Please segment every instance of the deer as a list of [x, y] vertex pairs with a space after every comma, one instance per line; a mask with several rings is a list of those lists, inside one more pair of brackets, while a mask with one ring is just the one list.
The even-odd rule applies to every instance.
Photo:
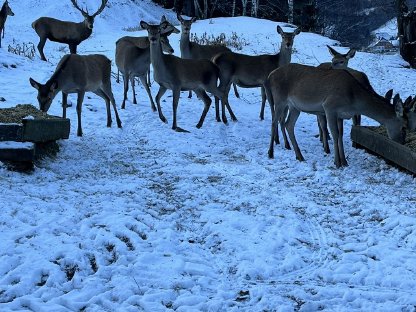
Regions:
[[[234, 83], [241, 87], [247, 88], [262, 87], [270, 73], [275, 69], [291, 62], [292, 49], [295, 36], [300, 33], [300, 29], [296, 28], [293, 32], [285, 32], [278, 24], [277, 31], [281, 36], [282, 40], [280, 50], [277, 54], [272, 55], [266, 54], [254, 56], [232, 52], [225, 52], [218, 54], [213, 58], [213, 62], [220, 68], [220, 85], [219, 87], [224, 94], [222, 101], [222, 119], [223, 123], [227, 123], [227, 119], [225, 115], [225, 105], [228, 109], [232, 120], [237, 122], [237, 119], [230, 107], [228, 100], [228, 96], [231, 84]], [[262, 104], [260, 114], [260, 119], [264, 120], [264, 112], [266, 97], [263, 91], [262, 98]], [[273, 115], [273, 107], [271, 109]]]
[[[395, 96], [392, 106], [389, 100], [364, 87], [352, 74], [345, 70], [330, 70], [299, 64], [289, 64], [273, 71], [269, 76], [265, 84], [266, 94], [269, 100], [275, 108], [271, 129], [271, 136], [268, 154], [270, 159], [274, 157], [273, 145], [276, 133], [277, 123], [284, 120], [286, 109], [290, 110], [288, 116], [284, 123], [295, 152], [297, 161], [305, 161], [296, 140], [294, 130], [296, 122], [301, 112], [319, 115], [325, 115], [333, 138], [334, 148], [334, 164], [338, 168], [348, 165], [345, 157], [343, 145], [343, 120], [351, 118], [357, 114], [362, 114], [377, 121], [386, 127], [388, 135], [392, 140], [403, 145], [408, 122], [404, 110], [402, 101]], [[327, 142], [326, 133], [323, 132], [324, 138]]]
[[32, 23], [32, 27], [40, 38], [39, 44], [37, 46], [42, 61], [47, 61], [43, 51], [47, 39], [54, 42], [68, 44], [71, 54], [77, 54], [77, 46], [83, 41], [90, 37], [92, 33], [95, 17], [99, 15], [104, 9], [108, 1], [109, 0], [102, 0], [101, 6], [95, 13], [90, 15], [88, 12], [79, 7], [77, 0], [71, 0], [73, 6], [84, 16], [84, 21], [77, 23], [76, 22], [64, 21], [48, 17], [41, 17]]
[[117, 110], [111, 86], [111, 61], [103, 55], [97, 54], [83, 56], [75, 54], [68, 54], [63, 57], [58, 64], [55, 71], [48, 81], [44, 85], [31, 78], [29, 79], [31, 86], [35, 88], [38, 92], [37, 98], [39, 103], [40, 110], [44, 112], [48, 111], [56, 95], [61, 91], [62, 95], [63, 118], [66, 118], [67, 98], [69, 93], [77, 93], [77, 104], [76, 108], [78, 120], [77, 136], [82, 136], [83, 134], [81, 123], [81, 113], [83, 100], [86, 92], [92, 92], [105, 100], [107, 112], [107, 127], [111, 127], [112, 122], [110, 108], [110, 102], [112, 104], [118, 127], [122, 127], [120, 119]]
[[14, 13], [10, 7], [7, 0], [3, 3], [1, 10], [0, 11], [0, 49], [1, 47], [1, 34], [4, 39], [5, 29], [5, 23], [8, 16], [14, 16]]
[[[192, 24], [196, 21], [196, 17], [193, 17], [189, 20], [185, 20], [178, 12], [177, 17], [181, 25], [181, 33], [180, 44], [181, 58], [190, 59], [207, 59], [211, 60], [216, 54], [223, 52], [232, 52], [228, 47], [221, 45], [203, 45], [196, 42], [190, 41], [190, 33]], [[239, 94], [235, 84], [233, 84], [234, 92], [237, 98], [239, 98]], [[219, 117], [218, 106], [215, 107], [217, 113], [216, 117], [217, 121], [221, 121]], [[188, 99], [192, 97], [192, 91], [189, 91]], [[218, 105], [218, 100], [216, 103]]]
[[[115, 61], [119, 71], [123, 74], [124, 88], [124, 96], [121, 108], [124, 109], [130, 80], [133, 93], [133, 103], [137, 105], [137, 99], [136, 99], [134, 78], [138, 76], [140, 80], [145, 88], [151, 103], [151, 109], [156, 112], [156, 108], [150, 90], [150, 84], [148, 80], [150, 69], [150, 43], [148, 37], [139, 37], [125, 36], [116, 41], [116, 46]], [[165, 53], [173, 54], [174, 50], [170, 44], [168, 36], [174, 33], [179, 33], [179, 30], [170, 23], [165, 32], [162, 33], [160, 38], [162, 49]], [[165, 16], [162, 16], [161, 22], [167, 21], [166, 20]]]
[[158, 25], [151, 25], [142, 20], [140, 23], [141, 27], [147, 30], [150, 43], [150, 49], [151, 61], [153, 68], [154, 79], [160, 86], [159, 90], [156, 96], [156, 102], [159, 114], [159, 118], [166, 123], [167, 121], [162, 112], [160, 105], [160, 99], [168, 89], [172, 90], [173, 96], [173, 117], [172, 130], [179, 132], [189, 132], [177, 126], [177, 112], [180, 94], [180, 90], [187, 91], [192, 90], [204, 103], [204, 110], [196, 127], [201, 128], [210, 107], [212, 101], [206, 93], [206, 91], [221, 99], [223, 95], [217, 85], [219, 74], [219, 68], [209, 60], [201, 59], [202, 60], [183, 59], [173, 55], [163, 54], [160, 39], [162, 31], [169, 25], [166, 21]]

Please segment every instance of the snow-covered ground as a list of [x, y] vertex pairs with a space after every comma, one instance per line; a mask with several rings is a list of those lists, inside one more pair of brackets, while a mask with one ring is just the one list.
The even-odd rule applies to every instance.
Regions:
[[[416, 204], [415, 179], [362, 150], [352, 149], [349, 135], [350, 121], [346, 122], [345, 148], [350, 167], [335, 169], [332, 155], [325, 155], [317, 137], [316, 117], [302, 113], [297, 125], [297, 136], [306, 161], [298, 163], [293, 152], [278, 146], [272, 161], [267, 156], [271, 118], [267, 110], [265, 121], [259, 121], [260, 93], [258, 89], [240, 89], [241, 100], [230, 94], [230, 102], [239, 121], [228, 125], [215, 122], [213, 108], [209, 112], [202, 130], [195, 127], [203, 108], [202, 102], [183, 93], [179, 103], [178, 124], [192, 133], [177, 133], [171, 130], [171, 94], [167, 92], [161, 105], [170, 124], [163, 124], [152, 110], [142, 86], [137, 88], [139, 105], [126, 102], [126, 109], [119, 112], [124, 128], [106, 128], [105, 102], [90, 93], [85, 99], [83, 108], [83, 137], [76, 137], [76, 113], [74, 107], [67, 109], [72, 122], [70, 138], [59, 143], [61, 149], [57, 156], [40, 161], [32, 174], [10, 172], [0, 165], [0, 311], [352, 311], [414, 311], [416, 307]], [[7, 19], [6, 32], [0, 57], [0, 96], [6, 99], [0, 107], [9, 107], [21, 103], [37, 104], [36, 93], [29, 83], [29, 76], [43, 83], [50, 77], [58, 61], [67, 50], [63, 45], [47, 42], [45, 50], [49, 63], [17, 56], [7, 52], [7, 45], [13, 41], [37, 43], [37, 37], [29, 24], [39, 16], [47, 15], [69, 20], [80, 20], [80, 15], [70, 5], [51, 0], [11, 0], [10, 4], [16, 15]], [[155, 22], [164, 12], [172, 22], [175, 15], [142, 0], [133, 8], [129, 0], [113, 2], [96, 20], [93, 36], [79, 46], [79, 53], [102, 53], [114, 60], [115, 40], [124, 35], [146, 35], [142, 32], [128, 33], [122, 28], [136, 26], [141, 19]], [[195, 23], [192, 31], [198, 33], [236, 33], [250, 43], [243, 51], [250, 54], [275, 52], [281, 42], [274, 22], [249, 18], [219, 18]], [[375, 89], [381, 93], [393, 88], [404, 97], [414, 93], [416, 71], [406, 68], [399, 55], [375, 55], [358, 52], [349, 65], [367, 73]], [[315, 34], [302, 33], [295, 38], [293, 62], [315, 65], [330, 59], [326, 46], [336, 42]], [[119, 105], [122, 99], [122, 86], [113, 80], [113, 91]], [[50, 114], [61, 115], [59, 94], [51, 107]], [[171, 35], [171, 43], [179, 55], [179, 35]], [[90, 0], [91, 11], [99, 5], [99, 0]], [[152, 83], [152, 94], [157, 94], [157, 83]]]

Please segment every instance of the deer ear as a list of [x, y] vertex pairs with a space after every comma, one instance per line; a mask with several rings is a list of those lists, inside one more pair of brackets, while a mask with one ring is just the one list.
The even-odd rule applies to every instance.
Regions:
[[167, 20], [165, 16], [166, 15], [162, 15], [161, 19], [161, 23], [165, 21], [167, 21]]
[[183, 22], [184, 21], [182, 17], [178, 12], [177, 15], [177, 19], [181, 22]]
[[147, 30], [149, 28], [149, 24], [144, 21], [140, 21], [140, 25], [142, 28]]
[[396, 94], [393, 100], [393, 103], [396, 114], [399, 117], [403, 117], [404, 115], [404, 108], [403, 103], [399, 95], [400, 94]]
[[387, 91], [385, 95], [386, 100], [389, 102], [390, 102], [393, 94], [393, 89], [391, 89]]
[[294, 32], [293, 33], [294, 35], [298, 35], [301, 31], [301, 29], [300, 28], [296, 28]]
[[346, 55], [346, 58], [349, 59], [354, 57], [356, 53], [356, 50], [354, 49], [350, 49]]
[[170, 25], [169, 22], [165, 21], [160, 24], [160, 29], [164, 30]]
[[29, 79], [31, 86], [38, 90], [39, 90], [40, 86], [40, 84], [33, 79], [31, 78]]
[[277, 25], [277, 32], [281, 35], [285, 34], [284, 33], [283, 29], [279, 26], [281, 25]]
[[334, 49], [328, 45], [327, 46], [327, 47], [331, 55], [334, 57], [340, 54], [339, 52], [338, 52]]
[[412, 101], [412, 96], [410, 96], [405, 100], [404, 105], [404, 107], [406, 111], [410, 111], [410, 109]]
[[197, 17], [192, 17], [191, 19], [191, 23], [194, 23], [197, 19]]

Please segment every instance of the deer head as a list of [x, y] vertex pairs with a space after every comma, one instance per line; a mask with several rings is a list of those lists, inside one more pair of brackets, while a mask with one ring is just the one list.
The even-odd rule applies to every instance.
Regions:
[[15, 15], [13, 11], [11, 9], [9, 5], [7, 0], [6, 0], [4, 4], [4, 6], [6, 9], [6, 14], [9, 16], [13, 16]]
[[88, 12], [88, 10], [85, 11], [81, 8], [79, 6], [77, 2], [77, 0], [71, 0], [72, 3], [75, 8], [80, 11], [82, 15], [83, 15], [85, 20], [84, 21], [89, 29], [93, 29], [94, 20], [96, 16], [100, 14], [104, 9], [108, 1], [109, 0], [102, 0], [102, 3], [100, 7], [94, 14], [90, 15]]
[[42, 84], [35, 81], [35, 80], [31, 78], [29, 79], [31, 86], [38, 90], [38, 93], [37, 98], [39, 103], [39, 107], [41, 111], [46, 112], [48, 111], [55, 96], [56, 95], [58, 86], [56, 81], [55, 81], [51, 83]]
[[330, 53], [333, 57], [332, 62], [332, 68], [337, 69], [345, 69], [349, 66], [348, 65], [349, 60], [355, 56], [356, 51], [355, 49], [351, 49], [345, 54], [341, 54], [331, 47], [327, 45], [328, 48]]
[[192, 17], [190, 20], [186, 20], [182, 18], [180, 14], [177, 14], [177, 19], [180, 21], [181, 25], [182, 32], [184, 35], [188, 35], [190, 32], [192, 23], [194, 23], [195, 22], [197, 18], [196, 17]]
[[148, 37], [151, 44], [157, 44], [161, 37], [161, 32], [166, 30], [169, 26], [169, 22], [165, 21], [163, 22], [159, 25], [151, 25], [146, 22], [142, 21], [141, 20], [140, 25], [140, 26], [148, 31]]
[[294, 41], [294, 37], [300, 33], [300, 28], [296, 28], [293, 32], [285, 32], [278, 24], [277, 28], [277, 32], [281, 35], [282, 39], [281, 48], [283, 48], [283, 47], [288, 50], [291, 50], [293, 46]]

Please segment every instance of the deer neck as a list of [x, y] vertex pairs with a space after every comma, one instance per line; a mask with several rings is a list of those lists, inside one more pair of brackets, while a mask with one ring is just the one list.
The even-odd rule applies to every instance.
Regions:
[[393, 105], [386, 103], [381, 97], [379, 98], [371, 95], [367, 95], [363, 104], [362, 109], [358, 112], [377, 121], [381, 124], [385, 125], [389, 124], [389, 121], [396, 119], [396, 113]]
[[0, 23], [5, 21], [7, 17], [7, 13], [6, 10], [5, 5], [3, 5], [0, 11]]
[[280, 51], [278, 54], [279, 59], [278, 62], [278, 66], [281, 67], [281, 66], [289, 64], [291, 62], [292, 48], [288, 48], [283, 45], [281, 45]]
[[151, 63], [152, 63], [155, 74], [157, 77], [158, 72], [165, 71], [166, 65], [165, 67], [164, 56], [160, 40], [159, 41], [158, 39], [157, 44], [150, 43], [150, 51]]
[[190, 33], [186, 34], [185, 35], [183, 31], [181, 32], [180, 45], [181, 57], [184, 58], [189, 58], [191, 53], [190, 42]]
[[87, 20], [82, 21], [84, 22], [77, 23], [78, 29], [78, 33], [80, 34], [81, 40], [82, 41], [88, 38], [92, 33], [92, 29], [88, 28], [88, 24]]

